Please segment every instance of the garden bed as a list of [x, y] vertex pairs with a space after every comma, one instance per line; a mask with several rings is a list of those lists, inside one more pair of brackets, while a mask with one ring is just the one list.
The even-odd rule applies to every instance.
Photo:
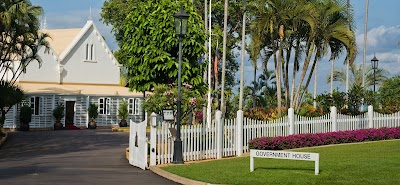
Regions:
[[249, 142], [249, 149], [268, 150], [279, 150], [309, 147], [326, 145], [346, 143], [354, 143], [359, 142], [374, 141], [396, 139], [400, 139], [400, 127], [395, 128], [390, 128], [368, 129], [355, 130], [323, 133], [313, 134], [302, 134], [286, 136], [272, 137], [263, 137], [254, 139]]

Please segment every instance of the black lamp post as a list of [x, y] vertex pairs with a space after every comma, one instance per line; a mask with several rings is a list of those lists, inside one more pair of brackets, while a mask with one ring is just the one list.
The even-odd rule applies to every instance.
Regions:
[[375, 54], [372, 60], [371, 58], [372, 69], [373, 67], [374, 73], [374, 80], [373, 85], [374, 91], [375, 93], [375, 87], [376, 81], [375, 70], [378, 69], [378, 61], [380, 61], [376, 58]]
[[181, 77], [182, 55], [182, 40], [185, 34], [186, 34], [188, 22], [189, 15], [186, 14], [183, 9], [182, 5], [181, 4], [180, 11], [174, 15], [175, 29], [177, 34], [179, 38], [179, 55], [178, 76], [178, 88], [177, 109], [177, 129], [176, 138], [174, 142], [174, 146], [173, 163], [176, 164], [183, 164], [183, 154], [182, 150], [181, 131], [181, 99]]

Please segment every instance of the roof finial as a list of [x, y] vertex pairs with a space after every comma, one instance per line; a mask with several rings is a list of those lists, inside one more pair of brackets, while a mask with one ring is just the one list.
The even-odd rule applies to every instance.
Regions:
[[43, 29], [44, 31], [47, 27], [47, 20], [45, 15], [44, 18], [43, 25]]
[[92, 20], [92, 9], [90, 5], [89, 15], [88, 19], [91, 20]]

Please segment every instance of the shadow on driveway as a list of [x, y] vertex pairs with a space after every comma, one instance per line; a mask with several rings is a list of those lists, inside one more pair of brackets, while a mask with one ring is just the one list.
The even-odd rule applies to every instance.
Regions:
[[10, 132], [7, 140], [0, 150], [0, 181], [5, 184], [93, 184], [177, 184], [155, 174], [148, 170], [144, 171], [138, 168], [131, 166], [125, 158], [125, 150], [128, 146], [129, 138], [129, 133], [119, 132], [112, 132], [108, 130], [64, 130], [62, 131], [42, 131], [20, 132]]

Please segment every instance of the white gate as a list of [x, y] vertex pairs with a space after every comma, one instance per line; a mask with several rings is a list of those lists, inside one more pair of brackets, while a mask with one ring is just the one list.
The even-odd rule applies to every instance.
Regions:
[[142, 122], [138, 123], [136, 123], [131, 120], [130, 121], [130, 128], [129, 149], [129, 163], [134, 166], [138, 167], [144, 170], [148, 167], [147, 159], [148, 159], [147, 147], [148, 143], [147, 144], [146, 130], [147, 122], [146, 120]]

